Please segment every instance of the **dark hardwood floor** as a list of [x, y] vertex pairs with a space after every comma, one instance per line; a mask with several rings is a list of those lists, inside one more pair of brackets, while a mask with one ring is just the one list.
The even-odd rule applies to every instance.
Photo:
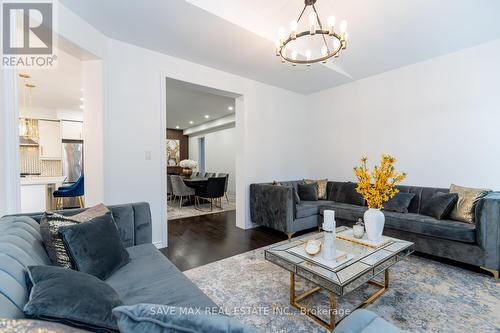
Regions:
[[[236, 217], [235, 211], [218, 213], [168, 221], [168, 247], [159, 250], [182, 271], [187, 270], [268, 245], [288, 239], [285, 234], [266, 227], [259, 227], [252, 229], [244, 230], [236, 227], [235, 223]], [[489, 273], [477, 267], [421, 253], [415, 252], [414, 255], [488, 275]], [[303, 234], [316, 230], [312, 229], [295, 234], [294, 237]]]
[[236, 217], [235, 211], [219, 213], [173, 220], [168, 222], [168, 247], [160, 250], [182, 271], [183, 271], [242, 253], [287, 239], [286, 235], [266, 227], [261, 227], [245, 230], [236, 227], [235, 223]]

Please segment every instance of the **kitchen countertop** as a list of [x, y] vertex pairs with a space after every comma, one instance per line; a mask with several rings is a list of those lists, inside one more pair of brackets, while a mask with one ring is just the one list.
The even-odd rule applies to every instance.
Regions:
[[61, 184], [64, 182], [65, 178], [64, 176], [51, 176], [53, 177], [45, 176], [29, 176], [27, 177], [21, 177], [20, 182], [21, 185], [36, 185], [57, 184]]

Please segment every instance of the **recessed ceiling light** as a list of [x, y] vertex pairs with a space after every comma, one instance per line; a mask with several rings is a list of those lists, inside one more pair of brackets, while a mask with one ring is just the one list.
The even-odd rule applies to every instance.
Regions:
[[209, 115], [205, 115], [204, 117], [205, 119], [209, 119], [211, 117]]
[[80, 101], [82, 101], [83, 103], [84, 99], [83, 96], [82, 98], [81, 96]]
[[84, 105], [82, 104], [80, 105], [79, 106], [80, 109], [84, 109]]
[[179, 129], [181, 127], [178, 125], [174, 128]]
[[193, 121], [189, 121], [189, 124], [193, 124], [194, 122]]
[[233, 111], [234, 110], [233, 106], [229, 106], [228, 109], [229, 111]]

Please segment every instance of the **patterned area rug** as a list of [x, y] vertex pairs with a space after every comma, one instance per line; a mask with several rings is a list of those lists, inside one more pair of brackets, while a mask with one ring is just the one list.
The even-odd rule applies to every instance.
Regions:
[[[402, 329], [413, 332], [500, 332], [500, 284], [496, 284], [492, 277], [412, 255], [390, 268], [390, 283], [389, 290], [367, 308]], [[264, 259], [262, 248], [186, 271], [186, 275], [229, 314], [246, 324], [265, 332], [327, 332], [326, 330], [288, 305], [289, 291], [289, 273]], [[375, 290], [372, 286], [363, 287], [344, 297], [337, 299], [339, 313], [347, 313]], [[320, 308], [326, 309], [328, 302], [326, 293], [318, 293], [309, 300]], [[304, 290], [311, 287], [301, 280], [297, 280], [296, 287]]]
[[187, 204], [187, 199], [184, 200], [185, 204], [181, 207], [179, 207], [179, 200], [173, 200], [168, 202], [167, 207], [168, 220], [172, 220], [177, 219], [204, 215], [236, 210], [235, 195], [236, 194], [228, 193], [229, 202], [224, 198], [222, 198], [222, 208], [213, 207], [213, 211], [210, 211], [210, 204], [206, 203], [201, 205], [201, 210], [195, 209], [194, 205]]

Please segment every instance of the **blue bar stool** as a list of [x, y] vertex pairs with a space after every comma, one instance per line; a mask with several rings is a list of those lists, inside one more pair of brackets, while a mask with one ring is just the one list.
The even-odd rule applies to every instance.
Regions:
[[73, 185], [60, 187], [55, 191], [53, 193], [54, 198], [56, 198], [56, 205], [57, 209], [63, 209], [63, 198], [70, 197], [78, 197], [80, 208], [84, 208], [84, 202], [83, 198], [84, 192], [84, 176], [82, 175]]

